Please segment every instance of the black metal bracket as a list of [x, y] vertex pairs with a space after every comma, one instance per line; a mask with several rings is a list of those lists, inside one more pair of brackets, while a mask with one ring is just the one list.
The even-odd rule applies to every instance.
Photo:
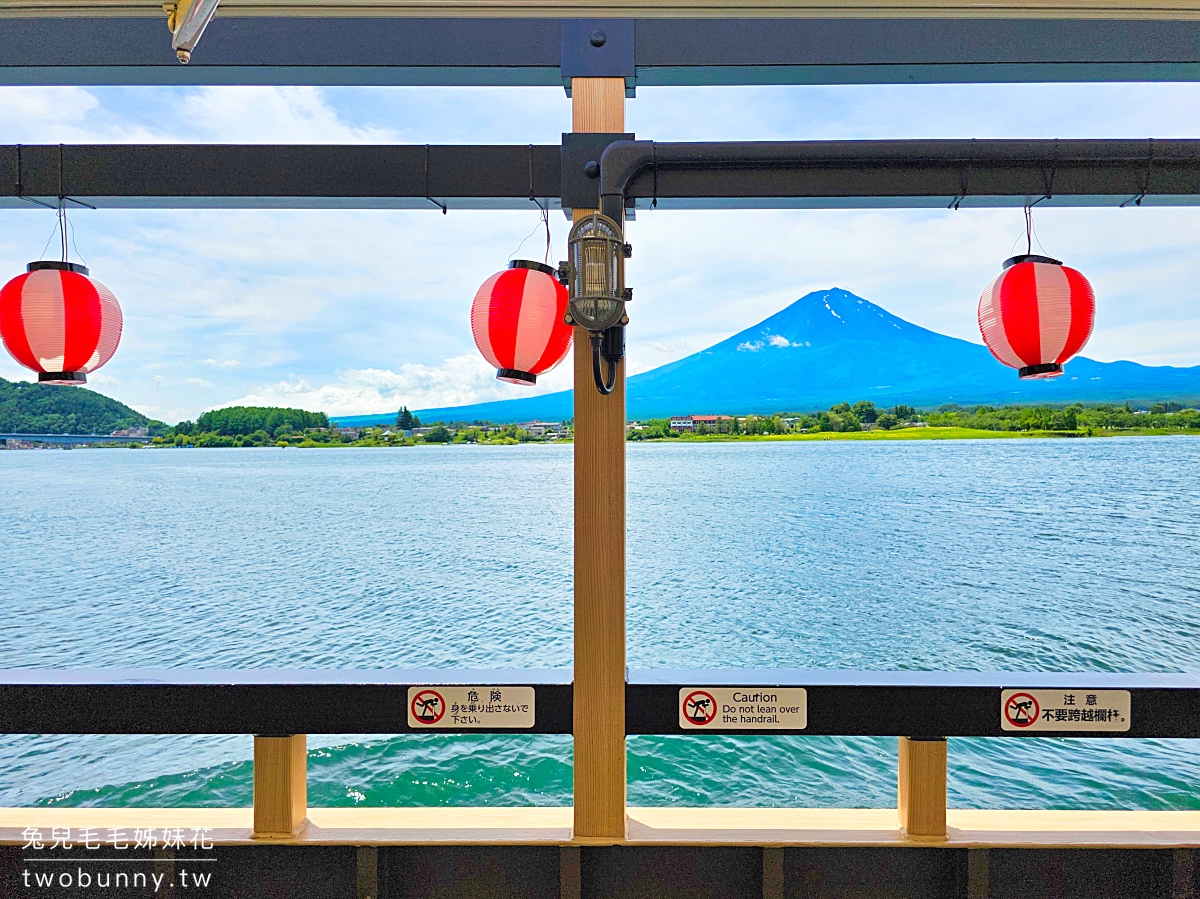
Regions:
[[583, 209], [599, 209], [600, 161], [609, 144], [634, 140], [634, 134], [612, 133], [563, 133], [562, 141], [560, 175], [561, 183], [560, 194], [562, 207], [566, 210], [578, 208]]
[[626, 97], [635, 97], [636, 79], [635, 46], [635, 21], [631, 19], [566, 19], [561, 21], [561, 50], [560, 67], [562, 80], [567, 96], [571, 97], [571, 79], [575, 77], [622, 77], [625, 81]]

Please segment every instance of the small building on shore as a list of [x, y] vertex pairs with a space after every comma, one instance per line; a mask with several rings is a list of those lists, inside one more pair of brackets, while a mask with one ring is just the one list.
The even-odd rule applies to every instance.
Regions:
[[530, 422], [520, 423], [519, 427], [529, 432], [532, 436], [537, 437], [549, 436], [552, 439], [562, 435], [565, 430], [562, 422], [548, 422], [536, 420]]

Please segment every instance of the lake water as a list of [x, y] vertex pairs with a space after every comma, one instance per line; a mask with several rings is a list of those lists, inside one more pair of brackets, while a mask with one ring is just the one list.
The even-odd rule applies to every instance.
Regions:
[[[1129, 439], [629, 445], [628, 658], [632, 668], [786, 668], [1142, 672], [1197, 672], [1200, 659], [1200, 439], [1163, 437]], [[0, 453], [0, 668], [568, 668], [571, 663], [571, 447], [533, 446], [313, 450], [124, 450]], [[630, 804], [889, 806], [895, 802], [895, 739], [731, 736], [630, 738]], [[566, 736], [310, 736], [311, 805], [570, 804], [571, 747]], [[0, 736], [0, 805], [248, 805], [251, 797], [250, 736]], [[953, 739], [950, 743], [950, 805], [959, 807], [1200, 808], [1200, 748], [1194, 741]]]

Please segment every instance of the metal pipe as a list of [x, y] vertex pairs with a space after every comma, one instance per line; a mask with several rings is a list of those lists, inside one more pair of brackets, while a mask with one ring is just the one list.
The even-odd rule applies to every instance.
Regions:
[[[886, 169], [914, 172], [935, 169], [961, 169], [959, 188], [963, 197], [970, 193], [972, 171], [1003, 169], [1030, 177], [1048, 198], [1057, 192], [1066, 195], [1146, 196], [1156, 172], [1164, 193], [1196, 193], [1200, 181], [1178, 186], [1173, 174], [1182, 167], [1194, 176], [1200, 168], [1200, 143], [1188, 140], [943, 140], [660, 143], [652, 141], [616, 141], [606, 148], [600, 159], [601, 212], [618, 221], [634, 179], [650, 170], [657, 185], [658, 174], [688, 170], [690, 194], [713, 197], [741, 172], [769, 169], [782, 171], [859, 170], [865, 173]], [[1083, 169], [1104, 171], [1102, 185], [1089, 178], [1086, 191], [1060, 178]], [[1014, 190], [1011, 177], [1006, 179], [1004, 193], [997, 193], [994, 185], [982, 192], [990, 196], [1006, 196]], [[794, 185], [780, 185], [780, 196], [800, 196]], [[710, 185], [712, 190], [698, 191], [698, 184]], [[644, 196], [644, 183], [637, 193]]]

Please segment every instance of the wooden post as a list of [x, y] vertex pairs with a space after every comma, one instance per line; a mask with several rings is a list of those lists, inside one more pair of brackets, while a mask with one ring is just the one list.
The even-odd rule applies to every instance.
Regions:
[[254, 736], [253, 789], [254, 817], [253, 837], [258, 838], [289, 838], [299, 833], [307, 823], [306, 759], [307, 743], [306, 734], [276, 737]]
[[[594, 386], [589, 333], [576, 327], [574, 339], [574, 833], [577, 838], [622, 839], [625, 834], [626, 759], [625, 750], [625, 500], [625, 365], [621, 362], [612, 394], [603, 397]], [[572, 83], [573, 129], [577, 132], [624, 132], [624, 78], [573, 78]], [[592, 211], [575, 209], [576, 221]]]
[[947, 757], [947, 742], [943, 739], [917, 739], [900, 737], [899, 744], [898, 787], [898, 809], [900, 826], [910, 838], [936, 840], [946, 838]]

